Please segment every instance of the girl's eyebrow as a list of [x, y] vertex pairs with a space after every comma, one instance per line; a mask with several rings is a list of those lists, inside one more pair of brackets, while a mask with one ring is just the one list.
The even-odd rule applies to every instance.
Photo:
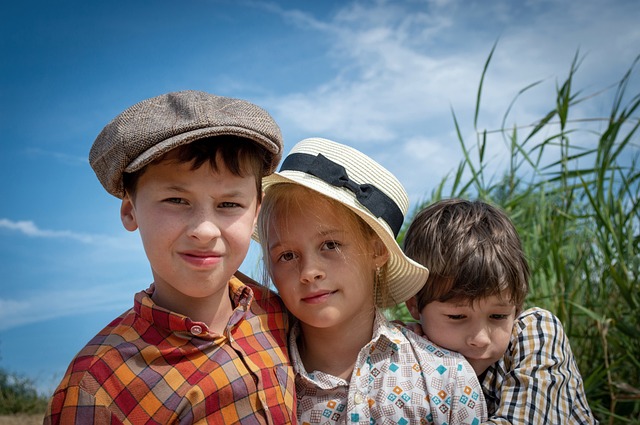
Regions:
[[343, 235], [347, 231], [341, 228], [327, 228], [325, 229], [321, 229], [318, 231], [318, 235], [322, 237], [331, 236], [337, 234]]
[[268, 247], [268, 251], [270, 252], [282, 246], [282, 244], [280, 240], [275, 240], [274, 242], [269, 244]]

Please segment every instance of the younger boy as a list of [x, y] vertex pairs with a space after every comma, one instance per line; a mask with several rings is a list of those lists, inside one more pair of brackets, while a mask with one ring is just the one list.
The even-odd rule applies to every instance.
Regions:
[[551, 312], [535, 307], [521, 312], [528, 290], [529, 268], [515, 227], [504, 212], [484, 202], [451, 199], [438, 202], [417, 213], [405, 235], [404, 250], [409, 257], [429, 268], [430, 274], [426, 284], [415, 297], [406, 302], [408, 310], [415, 319], [420, 321], [425, 336], [440, 346], [464, 354], [478, 375], [486, 398], [490, 422], [501, 424], [586, 424], [597, 423], [589, 408], [583, 387], [583, 383], [567, 338], [559, 321]]
[[44, 424], [97, 423], [123, 424], [214, 423], [281, 424], [295, 421], [294, 375], [286, 353], [288, 324], [280, 298], [236, 271], [245, 258], [260, 207], [262, 177], [273, 172], [282, 155], [282, 140], [278, 126], [266, 111], [248, 102], [195, 91], [183, 91], [147, 99], [125, 110], [106, 126], [94, 142], [89, 159], [98, 178], [108, 192], [121, 199], [121, 221], [128, 231], [139, 231], [152, 271], [153, 284], [135, 296], [134, 306], [110, 323], [77, 354], [50, 400]]

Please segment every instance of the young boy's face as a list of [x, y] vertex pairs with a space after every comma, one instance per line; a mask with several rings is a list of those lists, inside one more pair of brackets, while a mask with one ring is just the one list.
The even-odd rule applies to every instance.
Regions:
[[259, 209], [255, 179], [253, 175], [241, 177], [231, 173], [223, 164], [219, 164], [218, 172], [213, 171], [207, 161], [197, 170], [191, 170], [191, 163], [180, 163], [165, 160], [158, 163], [150, 164], [137, 182], [135, 194], [132, 198], [127, 194], [122, 201], [121, 216], [125, 228], [131, 231], [138, 229], [152, 269], [158, 304], [163, 297], [171, 302], [171, 307], [177, 311], [190, 311], [192, 300], [228, 296], [228, 280], [238, 269], [247, 253]]
[[415, 298], [407, 302], [407, 307], [414, 318], [420, 321], [425, 336], [435, 343], [452, 351], [456, 351], [465, 356], [478, 375], [482, 373], [492, 364], [499, 360], [504, 354], [508, 346], [516, 314], [516, 307], [496, 296], [492, 296], [476, 301], [471, 305], [454, 302], [431, 302], [418, 311]]
[[373, 243], [367, 243], [359, 232], [359, 226], [319, 196], [305, 191], [299, 194], [301, 202], [287, 209], [286, 216], [275, 212], [268, 222], [267, 258], [273, 280], [287, 308], [304, 324], [319, 328], [338, 328], [357, 319], [358, 315], [371, 311], [374, 307], [373, 287], [375, 267]]

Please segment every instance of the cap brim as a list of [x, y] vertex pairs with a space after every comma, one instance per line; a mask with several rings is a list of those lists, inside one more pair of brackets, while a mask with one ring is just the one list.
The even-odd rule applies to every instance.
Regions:
[[257, 132], [241, 127], [225, 126], [203, 128], [182, 133], [160, 142], [149, 148], [128, 164], [124, 171], [128, 173], [137, 171], [175, 148], [207, 137], [231, 135], [248, 139], [253, 141], [257, 144], [265, 149], [275, 157], [271, 162], [271, 168], [267, 170], [267, 174], [273, 173], [276, 169], [281, 157], [281, 152], [279, 147], [269, 138]]

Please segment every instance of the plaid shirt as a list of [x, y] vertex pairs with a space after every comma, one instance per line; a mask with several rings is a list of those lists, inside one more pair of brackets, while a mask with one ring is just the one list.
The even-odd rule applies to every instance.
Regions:
[[583, 383], [567, 338], [560, 321], [550, 312], [539, 308], [532, 308], [525, 311], [516, 319], [508, 348], [503, 358], [490, 367], [481, 378], [489, 412], [490, 423], [499, 424], [592, 424], [597, 423], [590, 409], [584, 392]]
[[49, 403], [44, 424], [166, 424], [173, 423], [186, 424], [203, 423], [283, 424], [295, 422], [294, 374], [286, 352], [288, 323], [280, 297], [250, 281], [243, 282], [234, 277], [228, 283], [235, 308], [224, 336], [210, 333], [205, 324], [166, 310], [154, 304], [151, 298], [153, 287], [136, 295], [134, 307], [112, 322], [87, 344], [74, 359]]
[[429, 341], [405, 329], [399, 329], [390, 324], [379, 311], [376, 316], [372, 341], [362, 348], [358, 356], [350, 382], [319, 371], [308, 373], [302, 363], [296, 342], [300, 327], [294, 325], [290, 337], [290, 355], [296, 371], [296, 389], [298, 400], [298, 420], [301, 425], [316, 424], [328, 425], [337, 424], [449, 424], [479, 424], [486, 416], [486, 408], [481, 388], [473, 369], [461, 355], [436, 347]]

